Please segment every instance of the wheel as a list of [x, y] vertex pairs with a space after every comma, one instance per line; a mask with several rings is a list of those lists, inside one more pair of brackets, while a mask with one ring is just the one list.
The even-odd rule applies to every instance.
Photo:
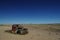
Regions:
[[22, 36], [24, 34], [24, 30], [21, 30], [20, 33]]
[[28, 33], [28, 31], [26, 30], [21, 30], [20, 33], [21, 34], [23, 35]]
[[19, 34], [23, 35], [28, 33], [28, 30], [26, 29], [18, 29], [17, 32], [17, 34]]

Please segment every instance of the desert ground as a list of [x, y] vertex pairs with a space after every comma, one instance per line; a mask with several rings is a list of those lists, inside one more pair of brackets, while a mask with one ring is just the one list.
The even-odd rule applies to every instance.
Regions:
[[[34, 25], [36, 24], [32, 25], [31, 24], [29, 25], [21, 25], [24, 26], [26, 28], [28, 28], [29, 33], [25, 35], [14, 34], [12, 33], [5, 32], [5, 30], [10, 30], [11, 29], [11, 25], [7, 26], [6, 25], [4, 26], [0, 26], [0, 40], [60, 40], [60, 30], [57, 29], [60, 29], [60, 24], [58, 25]], [[51, 30], [51, 31], [50, 32], [50, 30]], [[56, 32], [56, 30], [57, 30], [57, 31]]]

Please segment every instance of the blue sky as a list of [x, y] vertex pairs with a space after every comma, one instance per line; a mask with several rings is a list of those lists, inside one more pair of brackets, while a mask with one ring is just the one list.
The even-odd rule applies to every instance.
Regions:
[[18, 23], [22, 24], [20, 23], [24, 24], [28, 23], [27, 24], [29, 23], [38, 24], [44, 24], [48, 23], [46, 24], [51, 23], [60, 23], [60, 0], [0, 0], [0, 24], [13, 24]]

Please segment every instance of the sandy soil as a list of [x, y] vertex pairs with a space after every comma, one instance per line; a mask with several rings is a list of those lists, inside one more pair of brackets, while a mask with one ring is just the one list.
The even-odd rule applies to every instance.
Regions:
[[28, 26], [25, 25], [26, 28], [28, 28], [29, 33], [25, 35], [21, 35], [13, 34], [5, 32], [5, 30], [11, 29], [11, 27], [7, 26], [0, 26], [0, 40], [60, 40], [60, 34], [55, 35], [57, 34], [54, 32], [50, 32], [42, 29], [46, 27], [40, 27]]

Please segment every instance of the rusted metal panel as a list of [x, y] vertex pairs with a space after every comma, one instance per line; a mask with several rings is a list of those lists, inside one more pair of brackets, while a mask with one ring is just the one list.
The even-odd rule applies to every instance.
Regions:
[[12, 25], [12, 31], [16, 31], [17, 26], [16, 25]]

